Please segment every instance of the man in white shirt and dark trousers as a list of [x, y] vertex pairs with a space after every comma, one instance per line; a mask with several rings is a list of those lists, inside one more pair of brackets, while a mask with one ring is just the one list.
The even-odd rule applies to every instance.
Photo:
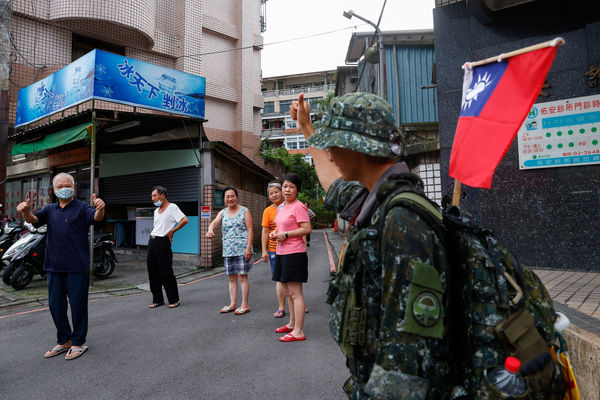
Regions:
[[153, 297], [153, 303], [148, 307], [155, 308], [165, 304], [162, 290], [164, 286], [170, 308], [178, 307], [180, 303], [176, 278], [173, 271], [172, 264], [172, 254], [171, 245], [174, 233], [188, 223], [188, 219], [181, 211], [177, 205], [167, 200], [167, 189], [161, 186], [155, 186], [152, 191], [151, 197], [154, 205], [158, 207], [154, 212], [154, 223], [148, 244], [147, 263], [150, 289]]

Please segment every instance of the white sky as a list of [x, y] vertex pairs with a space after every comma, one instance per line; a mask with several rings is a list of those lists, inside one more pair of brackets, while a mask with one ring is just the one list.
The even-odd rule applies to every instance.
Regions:
[[[344, 64], [347, 50], [352, 32], [373, 32], [371, 25], [359, 25], [364, 23], [355, 17], [350, 20], [342, 16], [343, 12], [351, 9], [357, 14], [377, 24], [384, 0], [268, 0], [266, 4], [266, 31], [263, 35], [265, 45], [262, 51], [262, 65], [263, 77], [268, 77], [333, 69]], [[387, 0], [380, 26], [381, 31], [392, 30], [433, 29], [432, 9], [434, 8], [434, 0]], [[298, 38], [310, 35], [333, 31], [354, 26], [358, 27], [314, 37], [269, 45], [269, 43]]]

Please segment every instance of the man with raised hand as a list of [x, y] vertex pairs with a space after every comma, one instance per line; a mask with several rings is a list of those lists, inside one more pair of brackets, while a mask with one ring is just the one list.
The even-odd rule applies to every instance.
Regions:
[[[44, 358], [50, 358], [66, 352], [65, 360], [72, 360], [81, 356], [88, 349], [85, 345], [88, 327], [88, 298], [90, 266], [90, 258], [88, 234], [90, 225], [103, 219], [105, 210], [105, 202], [93, 193], [93, 206], [79, 200], [75, 196], [75, 181], [72, 175], [65, 173], [59, 173], [53, 179], [53, 190], [58, 199], [57, 203], [49, 204], [34, 214], [31, 210], [31, 203], [29, 198], [17, 206], [17, 211], [22, 213], [25, 220], [35, 226], [47, 225], [47, 241], [44, 268], [47, 274], [47, 281], [50, 311], [57, 330], [57, 345], [45, 353]], [[67, 312], [69, 304], [71, 308], [72, 328], [69, 322]]]

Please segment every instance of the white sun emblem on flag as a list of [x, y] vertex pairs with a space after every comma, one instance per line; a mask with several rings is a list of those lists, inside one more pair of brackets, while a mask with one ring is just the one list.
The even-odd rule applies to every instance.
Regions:
[[485, 90], [491, 83], [493, 81], [490, 74], [486, 72], [483, 76], [479, 74], [476, 82], [473, 87], [467, 90], [463, 103], [462, 109], [470, 108], [471, 104], [476, 101], [479, 94], [485, 91]]
[[113, 91], [113, 89], [109, 86], [104, 86], [102, 90], [101, 91], [105, 98], [106, 97], [112, 97]]

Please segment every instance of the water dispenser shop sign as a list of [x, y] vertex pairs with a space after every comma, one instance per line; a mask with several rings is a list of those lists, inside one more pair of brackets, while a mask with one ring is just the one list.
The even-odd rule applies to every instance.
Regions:
[[518, 133], [519, 163], [521, 169], [560, 167], [596, 164], [600, 163], [600, 95], [594, 95], [551, 102], [535, 104]]
[[205, 78], [96, 49], [63, 68], [36, 83], [19, 90], [15, 126], [22, 126], [86, 101], [96, 99], [152, 109], [204, 119], [205, 105]]

